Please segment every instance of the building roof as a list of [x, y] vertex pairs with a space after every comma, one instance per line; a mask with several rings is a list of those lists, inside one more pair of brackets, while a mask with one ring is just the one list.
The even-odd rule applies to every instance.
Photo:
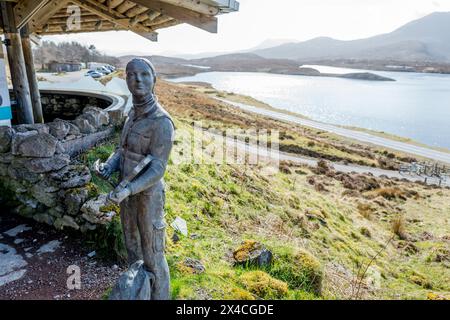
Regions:
[[183, 23], [187, 23], [207, 31], [217, 33], [217, 15], [239, 10], [239, 3], [234, 0], [17, 0], [14, 9], [18, 28], [28, 23], [30, 31], [38, 35], [48, 35], [119, 30], [129, 30], [141, 35], [146, 38], [153, 41], [157, 41], [157, 30]]

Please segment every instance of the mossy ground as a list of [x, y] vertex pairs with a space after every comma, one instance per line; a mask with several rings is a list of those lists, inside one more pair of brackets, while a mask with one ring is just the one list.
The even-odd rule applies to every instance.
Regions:
[[[172, 298], [177, 299], [255, 299], [259, 298], [292, 299], [354, 299], [358, 298], [417, 299], [446, 296], [450, 294], [450, 262], [436, 257], [441, 249], [444, 254], [449, 247], [450, 231], [450, 190], [432, 188], [405, 182], [389, 182], [387, 187], [400, 190], [395, 192], [357, 191], [350, 194], [340, 181], [324, 175], [318, 175], [310, 168], [289, 164], [291, 173], [273, 171], [261, 166], [214, 164], [175, 163], [174, 158], [179, 152], [180, 142], [174, 149], [166, 175], [166, 219], [169, 224], [178, 216], [186, 220], [190, 234], [176, 242], [172, 241], [174, 230], [168, 227], [166, 252], [171, 274]], [[233, 252], [245, 240], [255, 240], [262, 243], [274, 253], [273, 265], [260, 270], [233, 265]], [[193, 114], [198, 111], [193, 103], [190, 109], [179, 113], [169, 108], [176, 121], [179, 132], [189, 132]], [[90, 163], [98, 157], [105, 159], [117, 144], [117, 137], [114, 141], [93, 150], [84, 159]], [[200, 274], [187, 273], [179, 264], [187, 258], [199, 259], [207, 270]], [[409, 237], [403, 241], [392, 231], [392, 221], [399, 213], [405, 217], [405, 232]], [[326, 189], [319, 191], [310, 182], [311, 177], [322, 182]], [[108, 189], [100, 180], [94, 179], [102, 193]], [[116, 220], [111, 234], [120, 235], [119, 224]], [[119, 240], [115, 245], [119, 251], [124, 249]], [[182, 99], [183, 95], [179, 93], [170, 99]], [[396, 192], [405, 192], [406, 196], [398, 197]], [[210, 113], [218, 112], [212, 104]], [[161, 100], [168, 98], [162, 94]], [[209, 124], [220, 121], [216, 119]]]

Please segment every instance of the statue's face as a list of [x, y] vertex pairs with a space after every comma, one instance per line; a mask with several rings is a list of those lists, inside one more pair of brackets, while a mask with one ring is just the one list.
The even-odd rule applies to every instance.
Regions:
[[140, 61], [136, 61], [131, 63], [127, 66], [126, 73], [126, 79], [128, 87], [133, 96], [138, 97], [143, 97], [147, 96], [151, 92], [154, 85], [154, 81], [152, 73], [149, 67], [146, 63]]

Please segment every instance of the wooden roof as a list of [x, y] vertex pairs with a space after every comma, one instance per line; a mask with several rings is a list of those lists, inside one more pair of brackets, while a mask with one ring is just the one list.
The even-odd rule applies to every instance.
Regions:
[[232, 0], [17, 0], [14, 9], [18, 29], [27, 23], [31, 32], [40, 35], [48, 35], [119, 30], [130, 30], [152, 41], [157, 41], [157, 35], [155, 31], [182, 23], [187, 23], [212, 33], [217, 33], [217, 20], [216, 15], [238, 10], [239, 2]]

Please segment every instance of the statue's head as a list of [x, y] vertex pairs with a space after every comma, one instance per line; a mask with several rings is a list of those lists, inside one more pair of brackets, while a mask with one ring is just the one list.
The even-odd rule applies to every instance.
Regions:
[[153, 94], [154, 88], [156, 81], [156, 74], [155, 69], [151, 62], [147, 59], [143, 58], [135, 58], [128, 63], [126, 67], [126, 79], [128, 87], [133, 96], [137, 98], [142, 98], [147, 96]]

